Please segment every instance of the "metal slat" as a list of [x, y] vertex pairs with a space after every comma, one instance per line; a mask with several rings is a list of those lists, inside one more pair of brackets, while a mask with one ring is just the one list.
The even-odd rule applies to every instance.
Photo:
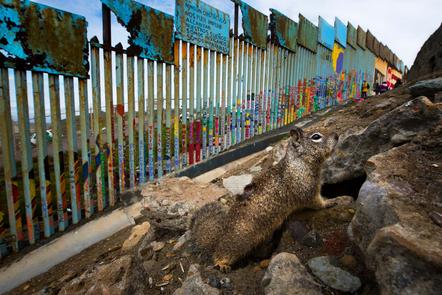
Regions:
[[124, 98], [124, 66], [123, 55], [122, 51], [117, 51], [116, 54], [115, 73], [116, 93], [117, 97], [116, 116], [116, 121], [117, 125], [116, 129], [117, 137], [118, 167], [119, 187], [119, 192], [122, 193], [126, 190], [125, 163], [125, 155], [124, 128], [124, 117], [125, 113]]
[[135, 122], [134, 123], [135, 115], [135, 78], [135, 60], [133, 56], [127, 56], [127, 85], [128, 89], [127, 93], [128, 101], [128, 109], [127, 120], [128, 138], [129, 160], [129, 181], [130, 189], [134, 188], [136, 184], [135, 179], [135, 156], [136, 150], [134, 138]]
[[16, 176], [16, 171], [14, 154], [13, 129], [12, 129], [9, 87], [9, 79], [8, 70], [5, 68], [0, 68], [0, 115], [3, 119], [0, 122], [0, 138], [2, 146], [2, 159], [3, 163], [6, 197], [8, 212], [9, 229], [13, 240], [12, 246], [14, 251], [18, 251], [18, 241], [22, 235], [20, 212], [20, 207], [16, 208], [16, 204], [18, 203], [18, 195], [14, 194], [14, 179]]
[[87, 81], [83, 79], [79, 79], [79, 87], [80, 109], [80, 126], [81, 132], [81, 149], [82, 165], [81, 165], [83, 189], [84, 209], [86, 218], [89, 218], [93, 212], [93, 206], [92, 208], [90, 189], [89, 156], [89, 143], [88, 141], [89, 129], [87, 128], [88, 106]]
[[105, 176], [106, 171], [105, 166], [105, 155], [103, 151], [103, 145], [102, 132], [100, 128], [101, 106], [100, 69], [99, 48], [91, 46], [91, 75], [92, 89], [93, 111], [93, 123], [94, 153], [94, 163], [97, 200], [97, 205], [98, 211], [102, 211], [104, 207], [106, 195]]
[[[106, 149], [107, 162], [108, 184], [108, 202], [111, 207], [115, 205], [115, 186], [114, 163], [114, 130], [113, 117], [114, 109], [113, 105], [112, 84], [112, 55], [110, 50], [106, 49], [104, 51], [104, 71], [105, 99], [106, 110], [105, 114], [106, 118], [106, 136], [107, 140]], [[106, 208], [106, 203], [104, 205]]]
[[[19, 124], [20, 142], [21, 164], [21, 168], [26, 216], [26, 220], [29, 243], [34, 245], [36, 237], [34, 227], [33, 206], [31, 196], [31, 187], [30, 174], [32, 167], [32, 157], [29, 134], [30, 134], [29, 121], [28, 105], [26, 72], [22, 71], [15, 71], [15, 81], [17, 101], [17, 105]], [[36, 225], [38, 228], [38, 223]]]

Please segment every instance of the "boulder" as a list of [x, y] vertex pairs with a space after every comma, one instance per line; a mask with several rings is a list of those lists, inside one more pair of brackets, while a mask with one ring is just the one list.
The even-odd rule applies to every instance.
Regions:
[[339, 290], [345, 292], [349, 292], [353, 293], [358, 290], [361, 286], [361, 282], [359, 278], [352, 275], [346, 271], [342, 269], [331, 264], [330, 258], [327, 256], [322, 256], [320, 257], [316, 257], [308, 261], [308, 265], [311, 270], [315, 276], [319, 278], [324, 284], [334, 289]]
[[416, 57], [416, 58], [410, 70], [407, 75], [407, 80], [415, 80], [438, 72], [442, 72], [442, 24], [427, 40], [423, 45]]
[[433, 216], [442, 213], [442, 125], [439, 120], [438, 126], [430, 130], [427, 136], [417, 136], [412, 142], [379, 154], [370, 158], [366, 165], [367, 179], [361, 188], [357, 202], [357, 209], [349, 228], [349, 234], [351, 238], [363, 252], [368, 267], [374, 272], [382, 294], [440, 294], [440, 286], [442, 282], [442, 230]]
[[416, 83], [410, 87], [410, 91], [413, 96], [425, 96], [433, 98], [435, 94], [441, 91], [442, 91], [442, 77], [439, 78], [420, 81]]
[[405, 103], [380, 117], [374, 121], [365, 128], [361, 130], [341, 135], [339, 141], [331, 158], [326, 162], [323, 175], [324, 182], [332, 184], [360, 177], [364, 175], [364, 166], [367, 160], [372, 156], [413, 140], [419, 133], [427, 133], [428, 130], [439, 124], [442, 119], [442, 110], [425, 97], [419, 97]]
[[198, 264], [190, 265], [186, 279], [183, 283], [183, 285], [172, 294], [177, 295], [186, 295], [190, 294], [195, 295], [217, 295], [221, 293], [218, 289], [214, 288], [207, 284], [202, 280], [199, 270], [200, 266]]
[[295, 254], [287, 253], [283, 252], [278, 254], [272, 258], [264, 276], [262, 281], [262, 285], [264, 289], [264, 293], [267, 295], [283, 295], [287, 294], [300, 295], [317, 295], [322, 294], [320, 286], [312, 277], [301, 263]]

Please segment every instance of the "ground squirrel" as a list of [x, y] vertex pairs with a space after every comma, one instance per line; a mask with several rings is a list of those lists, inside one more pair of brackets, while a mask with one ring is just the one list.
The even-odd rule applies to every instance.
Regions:
[[299, 128], [290, 130], [290, 137], [285, 157], [277, 164], [262, 172], [253, 179], [252, 183], [247, 186], [243, 195], [228, 210], [219, 203], [209, 203], [196, 212], [191, 221], [190, 226], [193, 243], [201, 250], [211, 254], [215, 265], [223, 271], [228, 271], [232, 265], [256, 247], [271, 237], [275, 230], [279, 228], [290, 214], [297, 210], [308, 208], [317, 209], [330, 207], [336, 204], [337, 199], [325, 199], [320, 196], [321, 182], [321, 172], [323, 163], [331, 154], [338, 140], [338, 135], [334, 133], [324, 135], [318, 132], [305, 133]]

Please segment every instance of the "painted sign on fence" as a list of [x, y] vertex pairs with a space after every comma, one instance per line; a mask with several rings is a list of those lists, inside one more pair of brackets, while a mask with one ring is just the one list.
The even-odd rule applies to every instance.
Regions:
[[27, 1], [17, 1], [0, 1], [0, 8], [0, 47], [6, 54], [0, 52], [0, 65], [55, 74], [63, 74], [80, 77], [87, 77], [88, 71], [87, 21], [84, 17], [40, 4]]
[[244, 2], [237, 0], [234, 1], [239, 3], [241, 9], [242, 17], [242, 26], [245, 40], [257, 46], [262, 48], [266, 48], [267, 42], [268, 19], [266, 15], [262, 13], [250, 6]]
[[315, 53], [316, 53], [317, 49], [318, 32], [318, 28], [311, 22], [303, 16], [304, 15], [299, 14], [299, 22], [298, 37], [297, 42], [298, 40], [298, 44], [306, 48]]
[[319, 25], [318, 42], [327, 48], [331, 50], [333, 50], [335, 35], [334, 27], [331, 25], [324, 19], [320, 16], [319, 17], [319, 22], [318, 20]]
[[278, 11], [274, 9], [270, 9], [271, 13], [270, 18], [270, 25], [272, 36], [272, 40], [281, 46], [294, 52], [296, 52], [297, 46], [297, 38], [298, 24], [283, 14]]
[[175, 22], [177, 37], [178, 38], [191, 43], [202, 46], [208, 49], [217, 51], [225, 54], [229, 54], [229, 40], [230, 18], [228, 14], [217, 9], [199, 0], [176, 0], [175, 13]]
[[362, 27], [358, 26], [357, 31], [357, 45], [358, 45], [363, 49], [367, 48], [366, 47], [366, 34]]
[[348, 21], [347, 30], [347, 43], [351, 46], [356, 49], [357, 43], [357, 32], [355, 27], [349, 22]]
[[119, 22], [124, 26], [130, 34], [128, 42], [130, 46], [127, 50], [130, 55], [135, 55], [153, 60], [163, 61], [173, 63], [173, 54], [174, 34], [173, 30], [174, 20], [173, 16], [144, 5], [132, 0], [100, 0], [115, 13]]
[[335, 39], [339, 44], [345, 48], [346, 46], [347, 40], [347, 27], [340, 19], [336, 17], [335, 20], [334, 26], [335, 30]]

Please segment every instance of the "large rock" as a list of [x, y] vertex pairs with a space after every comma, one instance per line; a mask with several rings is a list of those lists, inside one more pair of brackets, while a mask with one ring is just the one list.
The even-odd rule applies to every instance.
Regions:
[[435, 78], [437, 79], [433, 79], [420, 81], [416, 83], [410, 87], [410, 91], [413, 96], [420, 96], [435, 97], [435, 94], [441, 91], [442, 91], [442, 78]]
[[288, 253], [280, 253], [272, 258], [262, 281], [262, 285], [264, 288], [265, 295], [283, 295], [287, 294], [300, 295], [317, 295], [322, 294], [319, 284], [315, 282], [313, 278], [301, 263], [295, 254]]
[[337, 183], [364, 175], [364, 166], [367, 160], [372, 156], [413, 140], [417, 134], [428, 132], [429, 129], [440, 124], [442, 113], [439, 107], [425, 97], [418, 97], [398, 107], [378, 118], [365, 128], [356, 132], [341, 135], [333, 155], [326, 163], [325, 171], [323, 175], [325, 183]]
[[[367, 264], [374, 272], [382, 294], [440, 294], [440, 286], [442, 282], [442, 229], [433, 216], [440, 214], [442, 209], [442, 125], [440, 120], [437, 127], [429, 131], [429, 135], [422, 137], [418, 136], [411, 142], [372, 157], [368, 160], [366, 167], [368, 178], [361, 188], [357, 202], [357, 211], [349, 227], [349, 235], [365, 255]], [[440, 111], [442, 105], [438, 105]]]
[[312, 258], [308, 261], [308, 265], [312, 271], [314, 275], [320, 279], [323, 283], [337, 290], [354, 293], [356, 291], [361, 287], [361, 282], [359, 278], [352, 275], [346, 271], [342, 269], [331, 264], [330, 257], [324, 256]]
[[157, 183], [150, 183], [144, 186], [141, 194], [143, 197], [143, 207], [148, 211], [167, 215], [169, 219], [174, 219], [179, 223], [174, 225], [183, 229], [187, 228], [187, 218], [195, 211], [207, 203], [218, 200], [221, 196], [229, 195], [229, 191], [212, 183], [199, 183], [187, 177], [173, 178], [175, 177], [167, 177], [162, 179]]
[[186, 279], [183, 283], [182, 287], [174, 291], [173, 295], [190, 295], [188, 294], [197, 295], [216, 295], [220, 294], [220, 291], [203, 282], [199, 270], [199, 264], [194, 264], [189, 266], [188, 274]]
[[415, 80], [435, 73], [442, 72], [442, 24], [429, 38], [423, 45], [416, 57], [413, 65], [407, 75], [407, 80]]

